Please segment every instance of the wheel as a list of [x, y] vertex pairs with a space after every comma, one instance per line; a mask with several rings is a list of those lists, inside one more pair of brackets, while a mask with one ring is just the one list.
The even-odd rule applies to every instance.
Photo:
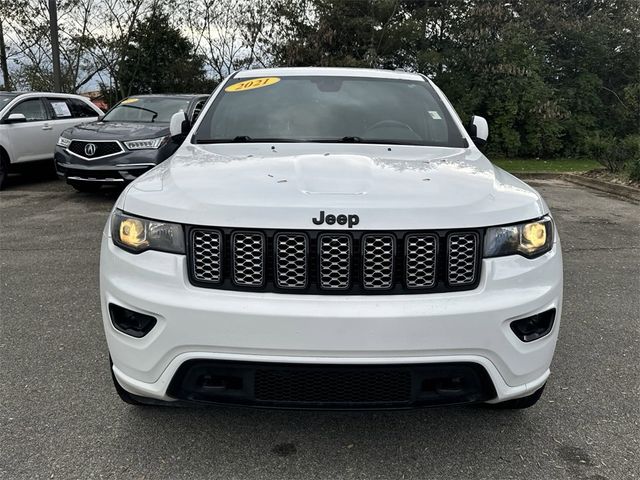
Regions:
[[71, 185], [76, 191], [86, 193], [93, 193], [98, 191], [102, 186], [98, 183], [89, 182], [73, 181], [68, 181], [69, 185]]
[[545, 388], [546, 384], [540, 388], [530, 395], [527, 396], [506, 401], [495, 404], [492, 404], [489, 406], [498, 409], [525, 409], [530, 407], [536, 404], [541, 397]]
[[115, 389], [117, 393], [121, 400], [128, 404], [136, 406], [147, 406], [145, 403], [141, 402], [133, 395], [124, 389], [118, 382], [113, 371], [113, 364], [110, 358], [110, 369], [111, 375]]
[[1, 191], [4, 187], [8, 176], [9, 164], [8, 160], [5, 155], [1, 152], [0, 153], [0, 189]]

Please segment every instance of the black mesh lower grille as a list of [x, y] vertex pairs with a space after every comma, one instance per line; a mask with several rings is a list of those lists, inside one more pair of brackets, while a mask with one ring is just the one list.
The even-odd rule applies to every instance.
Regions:
[[410, 401], [411, 395], [411, 375], [409, 371], [306, 370], [275, 370], [260, 369], [255, 371], [255, 398], [259, 401], [273, 401], [303, 403], [309, 402], [316, 403], [383, 403], [406, 402]]

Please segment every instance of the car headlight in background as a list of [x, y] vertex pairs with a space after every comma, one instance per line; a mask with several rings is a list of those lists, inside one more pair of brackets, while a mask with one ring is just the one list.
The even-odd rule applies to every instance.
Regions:
[[71, 145], [72, 140], [64, 137], [62, 136], [60, 136], [57, 141], [57, 146], [59, 146], [65, 148], [69, 147], [70, 143]]
[[178, 224], [164, 222], [135, 217], [116, 210], [113, 214], [111, 220], [111, 233], [114, 244], [132, 253], [140, 253], [147, 250], [154, 250], [172, 253], [185, 254], [185, 248], [183, 227]]
[[128, 141], [123, 142], [127, 148], [131, 150], [152, 149], [157, 149], [164, 145], [168, 140], [170, 136], [160, 137], [151, 139], [147, 139]]
[[549, 215], [540, 219], [520, 224], [507, 226], [494, 227], [488, 228], [485, 235], [484, 250], [484, 257], [494, 257], [519, 254], [529, 258], [535, 257], [547, 252], [552, 248], [553, 242], [553, 223]]

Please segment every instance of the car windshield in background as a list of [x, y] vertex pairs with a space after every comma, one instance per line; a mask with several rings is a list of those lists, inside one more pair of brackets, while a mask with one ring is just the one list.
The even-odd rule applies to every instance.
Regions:
[[181, 110], [186, 111], [188, 107], [190, 99], [186, 98], [166, 97], [131, 97], [122, 101], [106, 114], [102, 121], [111, 122], [170, 122], [172, 115]]
[[465, 147], [466, 142], [436, 93], [427, 82], [376, 78], [320, 76], [291, 76], [233, 80], [216, 99], [204, 118], [194, 138], [195, 143], [256, 142], [325, 142], [368, 143]]
[[16, 95], [6, 94], [0, 94], [0, 110], [1, 110], [11, 101], [15, 98], [16, 98]]

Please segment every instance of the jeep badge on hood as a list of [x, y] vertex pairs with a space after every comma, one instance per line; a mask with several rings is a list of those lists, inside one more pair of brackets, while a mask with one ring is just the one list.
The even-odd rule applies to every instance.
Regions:
[[346, 214], [341, 214], [337, 215], [329, 214], [325, 216], [325, 212], [320, 210], [319, 218], [312, 218], [313, 223], [316, 225], [321, 225], [326, 222], [326, 224], [331, 225], [335, 224], [336, 222], [340, 225], [344, 225], [347, 224], [349, 229], [359, 224], [359, 216], [354, 214], [344, 215]]

